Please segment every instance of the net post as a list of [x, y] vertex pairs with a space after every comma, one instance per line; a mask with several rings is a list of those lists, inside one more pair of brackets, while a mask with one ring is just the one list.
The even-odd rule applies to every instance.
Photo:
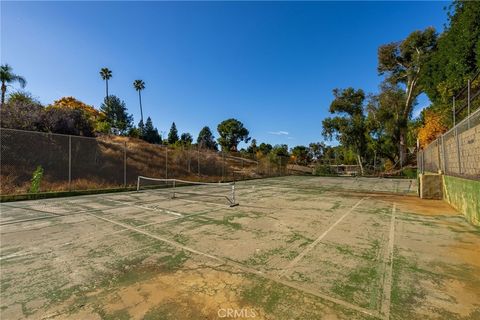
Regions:
[[72, 136], [70, 134], [68, 137], [68, 162], [68, 188], [70, 192], [72, 190], [71, 185], [71, 180], [72, 164], [71, 166], [72, 161], [71, 144], [71, 140]]
[[138, 176], [137, 179], [137, 192], [139, 192], [140, 186], [140, 176]]
[[238, 206], [238, 203], [236, 202], [235, 195], [235, 184], [234, 182], [231, 186], [231, 194], [230, 207]]
[[175, 178], [173, 181], [173, 193], [172, 198], [175, 198], [176, 197], [175, 192], [176, 183], [175, 182]]

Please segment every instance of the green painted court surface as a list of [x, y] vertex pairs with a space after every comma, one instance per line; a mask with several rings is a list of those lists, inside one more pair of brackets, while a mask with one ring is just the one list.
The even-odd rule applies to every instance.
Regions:
[[[416, 181], [389, 179], [305, 177], [292, 176], [239, 182], [235, 185], [239, 206], [231, 208], [223, 198], [180, 194], [173, 200], [166, 189], [7, 203], [1, 204], [1, 310], [1, 319], [215, 319], [219, 318], [300, 319], [480, 319], [480, 230], [468, 224], [464, 218], [443, 202], [422, 200], [415, 197]], [[185, 191], [210, 192], [208, 188], [183, 187]]]

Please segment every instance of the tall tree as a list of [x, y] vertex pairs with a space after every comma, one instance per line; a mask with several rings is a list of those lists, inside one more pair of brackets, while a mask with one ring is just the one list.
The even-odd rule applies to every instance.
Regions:
[[204, 126], [200, 131], [198, 135], [197, 142], [198, 146], [201, 148], [205, 148], [213, 150], [217, 150], [217, 143], [213, 134], [208, 126]]
[[106, 120], [110, 125], [114, 133], [123, 135], [127, 133], [132, 126], [133, 120], [133, 115], [128, 114], [126, 106], [124, 102], [114, 95], [109, 95], [99, 109], [106, 115]]
[[311, 159], [316, 160], [318, 160], [323, 156], [325, 148], [326, 148], [325, 144], [322, 142], [318, 142], [314, 143], [310, 143], [309, 146], [309, 152]]
[[99, 72], [103, 80], [105, 80], [106, 86], [106, 94], [105, 99], [108, 99], [109, 94], [108, 91], [108, 81], [112, 76], [112, 71], [109, 69], [105, 67], [101, 69], [100, 72]]
[[138, 91], [139, 97], [140, 110], [141, 114], [141, 120], [143, 124], [143, 113], [141, 95], [141, 91], [145, 89], [145, 82], [142, 80], [135, 80], [133, 83], [133, 85], [136, 91]]
[[410, 116], [405, 117], [404, 114], [406, 94], [404, 90], [397, 85], [385, 81], [380, 87], [380, 93], [371, 96], [367, 108], [368, 115], [367, 118], [367, 125], [370, 135], [369, 148], [376, 154], [387, 158], [394, 163], [400, 163], [400, 149], [401, 133], [404, 128], [408, 128], [408, 123]]
[[12, 84], [10, 83], [18, 82], [23, 89], [26, 85], [26, 81], [24, 77], [14, 74], [10, 65], [6, 64], [0, 66], [0, 70], [1, 92], [1, 106], [3, 106], [5, 101], [5, 97], [7, 89], [7, 85]]
[[161, 138], [158, 132], [157, 128], [155, 128], [152, 121], [150, 117], [148, 117], [146, 122], [145, 125], [142, 136], [141, 135], [142, 139], [150, 143], [157, 144], [161, 143]]
[[[449, 20], [443, 33], [439, 36], [436, 47], [425, 67], [424, 75], [421, 80], [423, 88], [432, 103], [431, 108], [443, 115], [443, 120], [451, 124], [452, 119], [451, 115], [452, 101], [452, 97], [459, 93], [466, 85], [467, 81], [480, 69], [480, 2], [476, 1], [457, 1], [452, 2], [449, 8]], [[465, 103], [462, 101], [457, 101], [457, 106]], [[472, 87], [479, 86], [475, 83], [472, 83]]]
[[352, 149], [356, 154], [358, 163], [363, 176], [363, 163], [367, 145], [367, 131], [364, 112], [363, 112], [365, 97], [363, 90], [356, 90], [352, 88], [348, 88], [343, 90], [335, 89], [333, 91], [335, 98], [331, 104], [329, 109], [330, 113], [339, 115], [332, 118], [327, 118], [323, 120], [323, 136], [327, 139], [331, 140], [335, 138], [341, 142], [344, 147]]
[[412, 112], [413, 107], [417, 97], [422, 92], [422, 88], [420, 79], [424, 68], [431, 54], [435, 47], [437, 36], [435, 30], [430, 27], [422, 31], [413, 31], [407, 38], [402, 41], [388, 44], [380, 46], [378, 50], [378, 71], [380, 75], [386, 75], [386, 81], [392, 84], [403, 86], [405, 91], [405, 99], [402, 112], [399, 115], [402, 119], [401, 123], [405, 123], [404, 127], [399, 128], [399, 148], [400, 164], [402, 165], [405, 161], [407, 147], [406, 143], [407, 133], [407, 124]]
[[249, 135], [249, 131], [244, 127], [243, 123], [235, 119], [231, 118], [221, 122], [218, 126], [217, 130], [220, 136], [218, 140], [219, 144], [222, 146], [222, 150], [231, 151], [237, 151], [238, 144], [243, 140], [246, 144], [250, 140]]
[[271, 144], [265, 143], [262, 142], [259, 146], [258, 149], [258, 151], [264, 155], [266, 155], [272, 151], [273, 147]]
[[191, 134], [189, 133], [182, 133], [180, 137], [180, 141], [182, 145], [187, 146], [192, 144], [193, 140], [193, 138]]
[[247, 151], [249, 153], [255, 155], [258, 149], [257, 145], [257, 141], [256, 139], [252, 139], [251, 142], [250, 146], [248, 146]]
[[179, 140], [178, 131], [176, 127], [175, 122], [173, 122], [168, 135], [168, 143], [170, 144], [174, 144]]
[[305, 165], [307, 165], [312, 159], [311, 154], [306, 146], [299, 145], [292, 148], [291, 153], [294, 158], [296, 164]]

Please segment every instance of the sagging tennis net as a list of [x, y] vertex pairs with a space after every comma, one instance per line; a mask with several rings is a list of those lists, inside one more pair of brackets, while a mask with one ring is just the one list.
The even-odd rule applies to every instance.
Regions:
[[183, 195], [189, 195], [203, 197], [213, 197], [226, 199], [231, 207], [238, 205], [235, 196], [235, 182], [223, 183], [212, 183], [189, 181], [177, 179], [154, 178], [142, 176], [138, 176], [137, 183], [137, 192], [142, 190], [165, 189], [169, 189], [172, 198], [175, 198], [178, 194]]

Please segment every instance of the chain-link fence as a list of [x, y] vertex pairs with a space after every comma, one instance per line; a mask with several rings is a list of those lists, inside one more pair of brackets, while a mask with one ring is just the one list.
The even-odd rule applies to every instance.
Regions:
[[225, 153], [199, 148], [195, 145], [174, 147], [150, 144], [138, 139], [129, 139], [122, 137], [106, 137], [92, 138], [0, 128], [0, 184], [0, 194], [23, 194], [29, 191], [33, 172], [40, 166], [43, 170], [40, 192], [57, 191], [69, 191], [112, 188], [122, 188], [135, 186], [138, 175], [156, 178], [172, 178], [195, 181], [211, 182], [230, 181], [285, 175], [289, 173], [288, 166], [289, 158], [269, 155], [261, 156]]
[[473, 179], [480, 179], [480, 109], [478, 109], [451, 129], [431, 143], [423, 150], [418, 153], [418, 167], [420, 172], [436, 172], [441, 171], [447, 175], [458, 176]]

